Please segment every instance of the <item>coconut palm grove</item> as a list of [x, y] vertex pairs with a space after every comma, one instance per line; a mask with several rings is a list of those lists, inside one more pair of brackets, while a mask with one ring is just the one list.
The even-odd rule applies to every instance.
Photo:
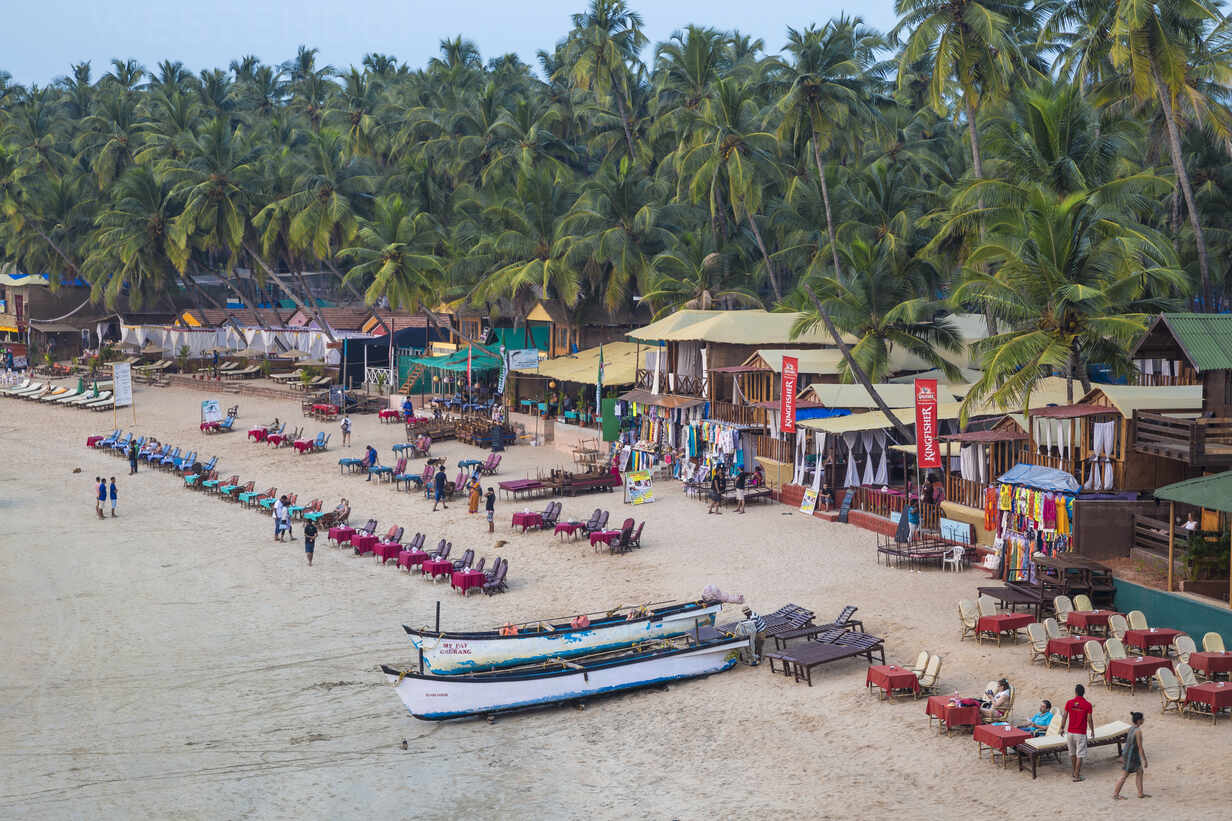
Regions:
[[[218, 305], [221, 299], [311, 301], [304, 274], [329, 272], [340, 300], [377, 302], [417, 311], [460, 297], [521, 311], [541, 297], [621, 311], [644, 299], [657, 317], [686, 306], [803, 309], [809, 322], [857, 335], [852, 355], [874, 381], [884, 373], [887, 346], [903, 345], [949, 368], [939, 354], [961, 343], [947, 315], [972, 311], [987, 316], [984, 374], [974, 394], [1011, 398], [1041, 368], [1084, 379], [1089, 363], [1128, 373], [1127, 348], [1158, 310], [1221, 311], [1232, 301], [1231, 27], [1219, 4], [1205, 0], [1055, 2], [1051, 0], [897, 0], [895, 28], [878, 32], [854, 16], [801, 22], [773, 44], [697, 22], [658, 44], [647, 43], [641, 14], [622, 0], [591, 0], [528, 65], [514, 55], [485, 56], [464, 34], [441, 42], [439, 56], [413, 67], [388, 54], [369, 53], [359, 66], [330, 66], [308, 45], [280, 65], [247, 56], [196, 72], [171, 58], [151, 67], [117, 58], [108, 66], [70, 65], [67, 75], [25, 88], [0, 71], [0, 262], [6, 269], [85, 279], [98, 303]], [[208, 273], [226, 292], [196, 282]]]

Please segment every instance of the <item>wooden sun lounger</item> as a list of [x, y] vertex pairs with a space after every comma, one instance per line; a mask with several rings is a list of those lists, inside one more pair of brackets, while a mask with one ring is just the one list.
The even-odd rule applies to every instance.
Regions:
[[803, 678], [811, 688], [811, 672], [814, 667], [847, 658], [865, 656], [872, 665], [874, 654], [879, 655], [881, 661], [884, 665], [883, 639], [865, 634], [846, 634], [847, 636], [862, 637], [849, 643], [837, 644], [814, 642], [807, 642], [788, 649], [780, 650], [763, 654], [770, 662], [771, 672], [776, 672], [773, 662], [778, 661], [784, 666], [782, 672], [786, 675], [793, 675], [797, 683]]
[[[1015, 747], [1018, 757], [1019, 771], [1023, 771], [1024, 759], [1030, 760], [1033, 780], [1037, 777], [1037, 767], [1040, 757], [1049, 754], [1057, 754], [1068, 750], [1067, 738], [1063, 735], [1047, 736], [1030, 739]], [[1095, 728], [1093, 737], [1088, 739], [1087, 748], [1116, 744], [1118, 757], [1122, 756], [1124, 743], [1127, 738], [1130, 725], [1122, 721], [1115, 721]]]

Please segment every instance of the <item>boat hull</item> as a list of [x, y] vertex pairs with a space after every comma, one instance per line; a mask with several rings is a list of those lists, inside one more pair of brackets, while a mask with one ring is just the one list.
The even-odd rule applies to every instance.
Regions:
[[611, 664], [580, 670], [571, 669], [529, 675], [493, 676], [489, 679], [466, 676], [433, 676], [410, 673], [403, 676], [387, 666], [382, 669], [411, 715], [421, 720], [442, 720], [532, 708], [709, 675], [729, 669], [736, 663], [739, 650], [748, 646], [750, 638], [744, 637], [651, 654]]
[[554, 658], [568, 658], [632, 645], [636, 643], [688, 634], [697, 628], [712, 626], [723, 605], [714, 604], [653, 614], [652, 618], [626, 622], [619, 619], [609, 624], [597, 624], [585, 629], [561, 629], [548, 633], [524, 633], [516, 636], [436, 635], [408, 631], [412, 644], [423, 652], [424, 671], [439, 675], [451, 675], [530, 664]]

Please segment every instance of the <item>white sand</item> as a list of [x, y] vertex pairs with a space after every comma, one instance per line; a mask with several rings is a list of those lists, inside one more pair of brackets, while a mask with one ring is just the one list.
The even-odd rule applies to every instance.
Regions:
[[[496, 537], [509, 540], [510, 593], [462, 598], [437, 585], [318, 544], [316, 566], [307, 568], [300, 543], [273, 544], [269, 518], [180, 488], [176, 477], [147, 470], [130, 479], [126, 462], [84, 449], [85, 435], [111, 428], [111, 416], [0, 398], [0, 478], [3, 692], [0, 814], [6, 817], [156, 818], [539, 817], [671, 818], [856, 817], [972, 818], [1081, 815], [1087, 818], [1226, 818], [1232, 768], [1232, 724], [1160, 716], [1158, 694], [1093, 691], [1097, 723], [1145, 711], [1150, 802], [1109, 800], [1117, 769], [1114, 747], [1092, 750], [1085, 784], [1071, 783], [1067, 767], [1045, 762], [1039, 779], [977, 759], [970, 735], [939, 736], [926, 723], [922, 701], [881, 702], [864, 688], [865, 665], [855, 660], [819, 668], [812, 688], [770, 674], [766, 666], [588, 704], [586, 711], [560, 708], [484, 721], [425, 723], [409, 717], [376, 665], [412, 661], [401, 623], [427, 624], [439, 598], [445, 627], [474, 628], [642, 601], [693, 597], [709, 582], [743, 594], [763, 612], [791, 600], [830, 616], [855, 603], [868, 631], [885, 637], [890, 661], [910, 661], [922, 647], [944, 655], [943, 690], [973, 693], [1002, 673], [1019, 688], [1015, 719], [1026, 718], [1042, 696], [1060, 707], [1086, 673], [1029, 666], [1026, 647], [959, 642], [955, 600], [973, 595], [984, 574], [917, 573], [875, 566], [872, 533], [803, 517], [775, 504], [714, 518], [672, 486], [660, 486], [657, 503], [636, 511], [648, 518], [642, 550], [615, 558], [547, 534], [510, 535], [509, 516], [525, 505], [499, 502]], [[219, 456], [225, 471], [307, 497], [351, 498], [355, 515], [453, 540], [455, 556], [467, 547], [494, 555], [482, 515], [467, 516], [464, 502], [432, 515], [425, 500], [336, 470], [341, 448], [307, 458], [246, 442], [244, 432], [206, 437], [196, 429], [201, 392], [145, 388], [137, 392], [139, 430]], [[568, 460], [558, 449], [517, 447], [505, 453], [502, 479]], [[121, 518], [100, 522], [94, 517], [92, 478], [99, 473], [119, 477]], [[243, 428], [275, 416], [301, 422], [296, 403], [239, 398]], [[356, 416], [353, 453], [370, 440], [386, 455], [402, 429]], [[602, 503], [617, 521], [629, 514], [615, 494], [566, 500], [564, 516], [582, 518]], [[449, 441], [433, 449], [453, 463], [477, 450]]]

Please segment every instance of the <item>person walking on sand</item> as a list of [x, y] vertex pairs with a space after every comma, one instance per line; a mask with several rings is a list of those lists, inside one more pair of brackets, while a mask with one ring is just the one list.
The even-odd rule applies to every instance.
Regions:
[[748, 480], [748, 474], [740, 467], [735, 480], [735, 488], [737, 503], [737, 508], [736, 513], [745, 514], [745, 506], [746, 488]]
[[468, 513], [473, 514], [477, 512], [483, 491], [478, 478], [472, 478], [470, 482], [470, 489], [468, 501]]
[[274, 505], [273, 509], [274, 527], [274, 541], [282, 542], [283, 520], [287, 497], [284, 495], [278, 498]]
[[490, 534], [494, 532], [494, 513], [496, 498], [495, 489], [489, 485], [485, 499], [486, 516]]
[[710, 505], [708, 509], [708, 514], [713, 514], [722, 515], [721, 510], [722, 499], [725, 488], [725, 479], [723, 475], [723, 470], [721, 465], [715, 467], [714, 471], [712, 475], [709, 493], [710, 501]]
[[445, 469], [442, 463], [438, 468], [433, 480], [434, 484], [434, 503], [433, 512], [437, 511], [437, 506], [440, 505], [445, 509], [448, 507], [444, 500], [445, 487], [446, 483]]
[[137, 474], [138, 452], [137, 445], [135, 441], [130, 440], [128, 451], [128, 458], [130, 469], [130, 475]]
[[1120, 794], [1122, 787], [1130, 774], [1134, 774], [1139, 799], [1150, 798], [1149, 794], [1144, 793], [1144, 771], [1148, 764], [1143, 744], [1143, 737], [1141, 729], [1144, 719], [1143, 712], [1130, 712], [1132, 726], [1128, 732], [1123, 755], [1122, 773], [1115, 786], [1113, 800], [1125, 800]]
[[313, 522], [310, 520], [305, 523], [304, 532], [304, 545], [308, 566], [312, 567], [315, 545], [315, 541], [318, 533], [318, 529]]
[[1072, 781], [1077, 782], [1085, 780], [1081, 773], [1082, 764], [1086, 756], [1088, 736], [1094, 734], [1093, 707], [1084, 697], [1085, 691], [1084, 685], [1078, 684], [1075, 688], [1075, 697], [1066, 703], [1064, 709], [1064, 722], [1066, 727], [1068, 747], [1072, 765]]
[[117, 514], [116, 512], [117, 502], [117, 489], [115, 476], [110, 478], [109, 493], [111, 512], [111, 517], [115, 518]]
[[343, 445], [345, 447], [349, 447], [350, 444], [352, 424], [349, 415], [344, 415], [340, 423]]

